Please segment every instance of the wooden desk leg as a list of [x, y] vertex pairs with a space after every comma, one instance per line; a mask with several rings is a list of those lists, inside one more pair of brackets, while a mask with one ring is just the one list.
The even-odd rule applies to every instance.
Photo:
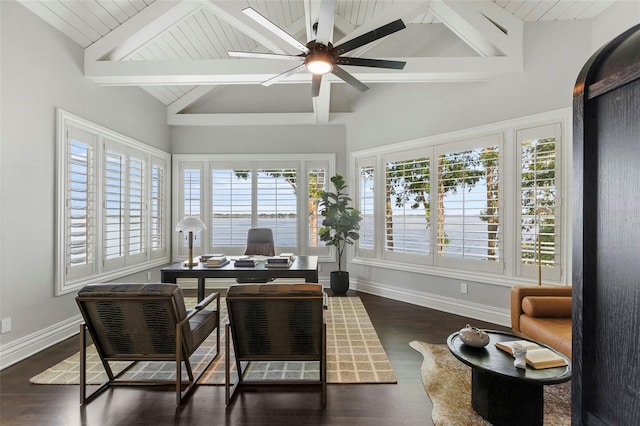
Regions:
[[204, 299], [205, 295], [205, 277], [199, 277], [198, 279], [197, 298], [198, 302], [202, 301]]

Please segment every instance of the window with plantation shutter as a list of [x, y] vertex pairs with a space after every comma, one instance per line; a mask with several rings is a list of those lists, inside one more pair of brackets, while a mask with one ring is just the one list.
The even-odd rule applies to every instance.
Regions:
[[373, 165], [359, 166], [359, 180], [358, 197], [359, 201], [358, 208], [361, 214], [362, 220], [360, 223], [360, 238], [357, 243], [357, 248], [360, 253], [367, 250], [371, 251], [375, 249], [374, 236], [375, 216], [374, 212], [375, 190], [375, 169]]
[[251, 227], [252, 207], [252, 178], [253, 174], [250, 169], [218, 169], [214, 167], [211, 172], [212, 178], [212, 224], [210, 233], [213, 247], [245, 247], [247, 232]]
[[[103, 244], [106, 261], [113, 267], [122, 267], [124, 264], [124, 258], [125, 218], [125, 176], [126, 160], [124, 154], [113, 150], [107, 149], [105, 153], [104, 176], [104, 212], [103, 216], [104, 224], [104, 233]], [[119, 258], [118, 262], [114, 261]]]
[[146, 225], [146, 195], [145, 191], [146, 169], [146, 161], [132, 154], [128, 161], [128, 229], [128, 238], [127, 242], [128, 248], [128, 255], [131, 256], [133, 263], [137, 254], [139, 258], [146, 253], [145, 231]]
[[500, 213], [501, 208], [500, 189], [500, 134], [460, 144], [466, 146], [473, 146], [475, 148], [444, 152], [438, 155], [438, 171], [437, 208], [438, 226], [436, 243], [437, 247], [437, 264], [451, 266], [469, 266], [478, 270], [498, 272], [502, 270], [501, 233]]
[[560, 274], [560, 236], [558, 223], [559, 211], [559, 183], [557, 166], [560, 162], [559, 150], [561, 133], [559, 125], [550, 125], [524, 129], [517, 131], [517, 138], [520, 148], [519, 156], [520, 160], [520, 243], [519, 247], [520, 269], [522, 276], [538, 277], [541, 272], [541, 280], [557, 280]]
[[[288, 252], [303, 255], [317, 255], [322, 260], [332, 260], [334, 255], [332, 248], [324, 245], [317, 237], [317, 230], [321, 222], [319, 203], [319, 194], [327, 185], [328, 179], [334, 172], [334, 156], [326, 154], [284, 155], [260, 154], [177, 154], [173, 156], [174, 184], [177, 192], [174, 200], [175, 222], [189, 215], [201, 218], [207, 226], [207, 231], [201, 233], [201, 241], [195, 240], [194, 249], [201, 242], [202, 249], [194, 253], [222, 253], [233, 256], [243, 254], [246, 246], [247, 231], [251, 228], [264, 227], [272, 229], [277, 253]], [[186, 257], [186, 242], [180, 241], [174, 247], [177, 261]]]
[[330, 252], [329, 248], [320, 239], [319, 234], [319, 230], [322, 226], [322, 219], [320, 202], [321, 200], [321, 192], [327, 189], [330, 184], [327, 165], [322, 162], [309, 162], [307, 165], [307, 170], [308, 204], [308, 233], [307, 248], [308, 254], [328, 256]]
[[258, 169], [257, 174], [257, 227], [272, 228], [275, 245], [282, 248], [293, 248], [298, 246], [297, 235], [297, 199], [296, 195], [297, 179], [297, 169], [281, 169], [273, 168], [271, 169]]
[[[58, 126], [57, 145], [57, 175], [58, 201], [56, 295], [72, 292], [91, 282], [106, 281], [154, 267], [168, 262], [168, 248], [167, 229], [169, 190], [166, 180], [169, 155], [163, 152], [59, 109], [57, 113]], [[149, 158], [154, 158], [153, 169], [148, 171]]]
[[65, 234], [64, 243], [65, 274], [68, 279], [85, 276], [93, 273], [95, 268], [96, 248], [96, 242], [95, 235], [96, 231], [95, 172], [95, 162], [97, 139], [94, 135], [76, 128], [68, 129], [67, 136], [66, 179], [68, 183], [64, 218], [65, 222], [64, 228]]
[[152, 161], [151, 176], [151, 181], [150, 228], [150, 239], [151, 255], [153, 259], [159, 256], [165, 256], [168, 242], [167, 228], [169, 224], [167, 215], [168, 201], [166, 197], [168, 183], [167, 168], [166, 162], [161, 159], [154, 157]]
[[411, 157], [407, 158], [404, 153], [399, 155], [390, 155], [385, 157], [385, 199], [384, 206], [385, 228], [385, 257], [396, 258], [400, 256], [412, 255], [424, 256], [429, 254], [431, 250], [430, 219], [431, 214], [430, 193], [430, 177], [431, 165], [429, 156]]
[[359, 182], [353, 203], [361, 212], [363, 219], [353, 262], [363, 265], [444, 277], [456, 280], [485, 282], [508, 286], [529, 283], [568, 284], [570, 257], [563, 243], [568, 239], [569, 223], [563, 203], [570, 185], [561, 175], [571, 167], [571, 159], [561, 155], [568, 142], [570, 113], [567, 109], [502, 122], [368, 149], [352, 153], [352, 177]]

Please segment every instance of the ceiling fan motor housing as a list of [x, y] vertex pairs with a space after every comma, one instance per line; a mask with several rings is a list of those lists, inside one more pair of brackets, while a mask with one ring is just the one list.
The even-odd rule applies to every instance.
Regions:
[[332, 71], [333, 67], [335, 64], [335, 59], [333, 46], [330, 42], [326, 45], [322, 43], [317, 43], [314, 39], [305, 45], [309, 49], [309, 53], [306, 55], [305, 64], [309, 71], [315, 74], [325, 74]]

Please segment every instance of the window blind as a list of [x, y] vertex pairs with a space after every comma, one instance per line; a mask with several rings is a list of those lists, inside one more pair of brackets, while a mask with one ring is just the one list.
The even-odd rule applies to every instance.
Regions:
[[374, 250], [374, 211], [375, 189], [374, 185], [375, 171], [373, 166], [365, 166], [359, 168], [359, 210], [363, 219], [360, 223], [360, 238], [358, 241], [358, 248], [365, 249]]
[[279, 247], [297, 247], [297, 199], [296, 195], [297, 175], [296, 169], [258, 169], [257, 174], [257, 226], [271, 228], [274, 235], [275, 245]]
[[253, 174], [250, 169], [213, 169], [211, 174], [212, 186], [212, 214], [211, 239], [213, 247], [245, 246], [248, 229], [251, 228], [252, 198], [252, 178]]

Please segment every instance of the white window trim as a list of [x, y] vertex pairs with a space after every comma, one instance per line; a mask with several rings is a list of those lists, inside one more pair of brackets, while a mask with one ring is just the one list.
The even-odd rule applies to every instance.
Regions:
[[[57, 211], [56, 240], [58, 247], [56, 251], [56, 266], [55, 295], [59, 296], [76, 291], [87, 284], [111, 280], [162, 265], [169, 262], [168, 247], [164, 250], [164, 255], [159, 254], [157, 249], [152, 259], [149, 217], [144, 231], [150, 233], [145, 236], [145, 260], [139, 263], [112, 270], [105, 269], [102, 243], [103, 235], [103, 162], [103, 148], [107, 140], [115, 141], [127, 147], [144, 153], [147, 166], [149, 169], [154, 159], [163, 161], [166, 168], [166, 177], [171, 175], [170, 154], [116, 132], [68, 112], [58, 107], [57, 113], [56, 151], [57, 177], [56, 183], [57, 195], [56, 205]], [[68, 165], [66, 160], [68, 152], [67, 135], [69, 127], [77, 128], [93, 135], [97, 138], [95, 171], [96, 177], [96, 208], [95, 263], [90, 274], [75, 278], [66, 278], [66, 210], [68, 183], [67, 181]], [[151, 174], [147, 172], [145, 178], [145, 201], [147, 205], [146, 214], [150, 216], [151, 190]], [[164, 207], [164, 217], [169, 218], [170, 186], [165, 184], [164, 196], [166, 201]], [[168, 235], [168, 221], [163, 224], [165, 235]]]
[[[320, 163], [328, 164], [327, 177], [335, 176], [335, 154], [320, 154], [176, 154], [172, 155], [172, 187], [174, 196], [172, 200], [172, 245], [173, 261], [177, 262], [186, 259], [174, 229], [177, 222], [183, 218], [182, 206], [183, 194], [181, 173], [186, 164], [202, 170], [201, 183], [202, 187], [201, 216], [206, 224], [211, 214], [211, 199], [209, 183], [212, 164], [221, 164], [245, 169], [247, 164], [253, 163], [258, 169], [273, 167], [283, 168], [295, 166], [298, 171], [300, 185], [307, 185], [306, 171]], [[328, 247], [328, 250], [309, 251], [308, 243], [307, 210], [306, 192], [299, 191], [297, 195], [298, 211], [297, 223], [299, 244], [298, 246], [299, 254], [317, 254], [319, 262], [336, 262], [336, 257], [334, 247]], [[202, 247], [211, 247], [211, 242], [208, 232], [200, 233]], [[242, 254], [230, 252], [224, 254]], [[253, 194], [254, 200], [257, 194]], [[329, 180], [328, 185], [332, 185]]]
[[[522, 276], [519, 272], [519, 258], [516, 254], [520, 242], [519, 223], [515, 221], [517, 214], [514, 200], [519, 200], [517, 178], [517, 165], [516, 132], [523, 129], [559, 123], [562, 127], [560, 180], [558, 184], [560, 195], [558, 202], [563, 205], [563, 212], [559, 222], [561, 239], [560, 276], [556, 281], [544, 277], [544, 283], [563, 285], [570, 285], [571, 269], [571, 237], [570, 210], [572, 193], [569, 179], [572, 163], [571, 148], [572, 114], [571, 107], [451, 132], [382, 146], [375, 148], [351, 152], [350, 157], [350, 169], [353, 182], [358, 182], [359, 164], [366, 158], [376, 157], [376, 176], [384, 171], [384, 165], [381, 159], [383, 155], [399, 152], [437, 146], [498, 133], [503, 134], [505, 150], [501, 170], [503, 177], [501, 191], [506, 202], [502, 202], [503, 238], [501, 249], [505, 253], [503, 273], [493, 273], [413, 263], [406, 260], [385, 260], [377, 249], [375, 257], [361, 256], [356, 244], [352, 263], [361, 265], [469, 281], [483, 282], [501, 286], [526, 285], [537, 284], [537, 278]], [[382, 244], [379, 231], [374, 242], [378, 249]], [[376, 222], [376, 230], [383, 229], [384, 225], [379, 225], [377, 213]], [[380, 198], [380, 193], [376, 191], [376, 197]]]

